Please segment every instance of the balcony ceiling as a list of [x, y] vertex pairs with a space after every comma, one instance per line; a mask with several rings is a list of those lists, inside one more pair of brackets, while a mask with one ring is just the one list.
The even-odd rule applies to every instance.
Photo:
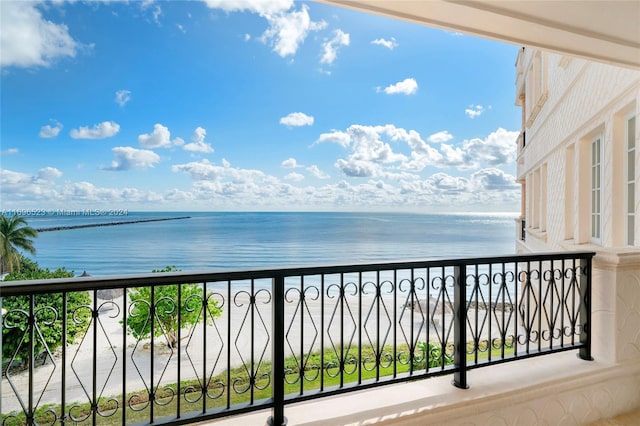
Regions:
[[537, 47], [552, 51], [633, 68], [640, 69], [640, 0], [558, 0], [554, 1], [504, 0], [497, 1], [477, 0], [431, 0], [427, 1], [403, 0], [321, 0], [326, 3], [374, 13], [458, 32], [502, 41], [518, 45]]

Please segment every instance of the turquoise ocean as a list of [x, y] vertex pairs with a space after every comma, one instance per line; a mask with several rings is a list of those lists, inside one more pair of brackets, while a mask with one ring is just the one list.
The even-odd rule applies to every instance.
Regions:
[[184, 271], [214, 271], [296, 266], [314, 266], [426, 259], [472, 257], [514, 254], [516, 213], [440, 214], [263, 212], [127, 212], [118, 216], [69, 215], [55, 214], [26, 218], [31, 227], [42, 228], [189, 216], [185, 219], [41, 232], [35, 241], [36, 253], [32, 258], [42, 267], [53, 269], [63, 266], [79, 275], [84, 271], [93, 276], [120, 275], [146, 273], [172, 265]]

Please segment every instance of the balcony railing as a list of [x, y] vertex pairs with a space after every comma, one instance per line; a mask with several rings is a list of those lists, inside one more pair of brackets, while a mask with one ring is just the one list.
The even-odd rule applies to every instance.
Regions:
[[100, 278], [96, 277], [2, 283], [4, 341], [1, 424], [53, 424], [61, 421], [82, 424], [184, 424], [270, 408], [272, 425], [286, 424], [285, 409], [288, 404], [362, 389], [452, 373], [455, 386], [466, 389], [469, 369], [568, 350], [577, 350], [581, 359], [591, 359], [591, 253], [582, 252], [465, 259], [417, 261], [377, 264], [201, 273], [164, 273], [135, 276]]

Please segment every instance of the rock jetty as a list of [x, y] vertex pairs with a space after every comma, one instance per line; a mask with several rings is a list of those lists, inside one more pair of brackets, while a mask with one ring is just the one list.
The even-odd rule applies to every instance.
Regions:
[[60, 226], [45, 228], [36, 228], [36, 232], [45, 232], [65, 230], [85, 228], [98, 227], [113, 226], [131, 224], [150, 222], [187, 219], [192, 218], [189, 216], [182, 216], [180, 217], [161, 218], [149, 219], [142, 219], [136, 220], [122, 221], [99, 223], [84, 224], [76, 225]]

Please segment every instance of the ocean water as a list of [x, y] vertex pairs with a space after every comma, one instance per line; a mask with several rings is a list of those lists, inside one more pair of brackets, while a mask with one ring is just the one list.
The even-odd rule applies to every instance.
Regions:
[[130, 212], [121, 216], [65, 216], [55, 215], [27, 218], [29, 225], [38, 228], [186, 216], [186, 219], [41, 232], [35, 241], [36, 255], [31, 257], [42, 267], [52, 268], [65, 267], [79, 275], [84, 271], [93, 276], [145, 273], [171, 265], [185, 271], [211, 271], [292, 266], [312, 266], [443, 258], [454, 258], [514, 254], [515, 214], [427, 214], [349, 213], [161, 212]]

